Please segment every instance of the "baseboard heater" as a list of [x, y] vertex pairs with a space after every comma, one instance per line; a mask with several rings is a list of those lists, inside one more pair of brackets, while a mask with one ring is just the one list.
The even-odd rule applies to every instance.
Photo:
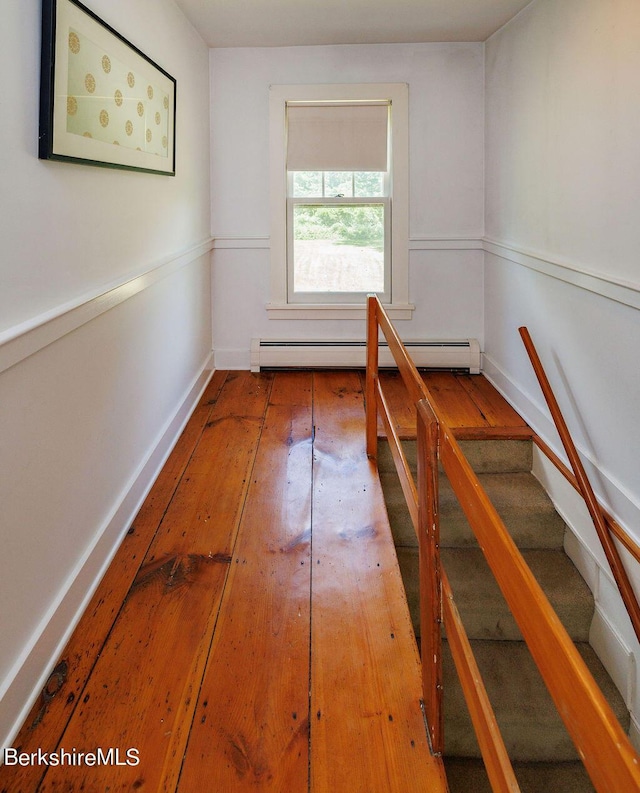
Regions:
[[[251, 371], [256, 372], [266, 368], [351, 368], [364, 367], [366, 363], [366, 342], [361, 340], [340, 340], [328, 341], [252, 339], [251, 348]], [[475, 339], [457, 340], [408, 341], [404, 343], [415, 365], [420, 368], [464, 369], [473, 374], [479, 374], [481, 366], [479, 342]], [[379, 366], [384, 367], [394, 367], [395, 363], [386, 343], [381, 343], [379, 353]]]

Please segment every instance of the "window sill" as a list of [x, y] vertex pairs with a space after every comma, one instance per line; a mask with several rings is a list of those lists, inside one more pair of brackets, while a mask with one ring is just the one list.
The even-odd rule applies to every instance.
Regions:
[[[366, 304], [279, 304], [271, 303], [266, 306], [267, 313], [269, 319], [284, 320], [314, 319], [366, 319]], [[384, 305], [390, 319], [411, 319], [416, 305], [410, 304]]]

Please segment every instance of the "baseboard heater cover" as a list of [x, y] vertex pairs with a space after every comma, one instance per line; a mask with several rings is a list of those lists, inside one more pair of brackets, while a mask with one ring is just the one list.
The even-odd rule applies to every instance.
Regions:
[[[281, 340], [253, 339], [251, 346], [251, 371], [256, 372], [266, 368], [345, 368], [364, 367], [366, 363], [366, 342], [361, 340], [324, 340], [320, 341], [302, 340]], [[475, 339], [456, 340], [408, 341], [404, 343], [415, 365], [420, 368], [466, 369], [472, 374], [479, 374], [481, 366], [481, 355], [479, 342]], [[380, 344], [379, 357], [379, 366], [384, 367], [394, 367], [395, 363], [386, 343]]]

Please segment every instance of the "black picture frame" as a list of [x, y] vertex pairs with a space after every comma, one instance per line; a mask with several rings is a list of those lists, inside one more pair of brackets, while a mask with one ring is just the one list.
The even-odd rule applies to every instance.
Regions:
[[175, 176], [176, 80], [140, 50], [77, 0], [43, 0], [39, 140], [38, 158]]

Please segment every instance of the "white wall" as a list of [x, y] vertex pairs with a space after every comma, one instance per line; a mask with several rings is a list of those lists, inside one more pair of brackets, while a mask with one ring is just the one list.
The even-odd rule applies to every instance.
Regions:
[[637, 410], [640, 381], [638, 354], [640, 339], [640, 269], [637, 252], [640, 244], [640, 108], [637, 97], [640, 51], [638, 36], [640, 5], [632, 0], [567, 0], [561, 3], [538, 0], [487, 42], [486, 235], [499, 245], [488, 245], [486, 288], [486, 351], [491, 360], [515, 386], [539, 406], [542, 402], [517, 337], [517, 325], [527, 324], [558, 389], [558, 396], [580, 445], [596, 466], [599, 490], [635, 536], [640, 540], [640, 468], [636, 462], [640, 439], [640, 420]]
[[4, 4], [0, 29], [0, 62], [11, 77], [1, 95], [0, 143], [0, 471], [0, 742], [8, 741], [68, 633], [204, 385], [211, 367], [209, 128], [208, 50], [171, 0], [93, 0], [91, 9], [177, 78], [177, 177], [170, 177], [37, 160], [41, 3], [37, 0]]
[[[559, 443], [517, 332], [521, 324], [529, 328], [598, 494], [636, 540], [640, 539], [640, 418], [637, 410], [640, 397], [640, 268], [637, 261], [640, 242], [640, 105], [637, 100], [640, 69], [640, 6], [636, 0], [536, 0], [486, 43], [486, 152], [485, 371], [538, 431], [558, 450]], [[640, 657], [620, 606], [595, 586], [599, 612], [623, 642]], [[574, 525], [581, 546], [598, 566], [602, 561], [587, 530]], [[635, 683], [622, 682], [624, 694], [638, 689], [637, 673], [626, 666]], [[640, 704], [631, 702], [637, 715]]]
[[[269, 301], [269, 84], [368, 82], [404, 82], [409, 84], [410, 130], [410, 300], [418, 304], [412, 320], [397, 322], [404, 338], [482, 337], [483, 327], [481, 238], [483, 234], [483, 50], [482, 44], [426, 44], [422, 45], [369, 45], [211, 50], [212, 165], [212, 225], [215, 241], [214, 264], [214, 333], [217, 367], [248, 368], [250, 338], [365, 338], [363, 321], [332, 321], [268, 320], [265, 306]], [[242, 295], [242, 302], [229, 297]]]

